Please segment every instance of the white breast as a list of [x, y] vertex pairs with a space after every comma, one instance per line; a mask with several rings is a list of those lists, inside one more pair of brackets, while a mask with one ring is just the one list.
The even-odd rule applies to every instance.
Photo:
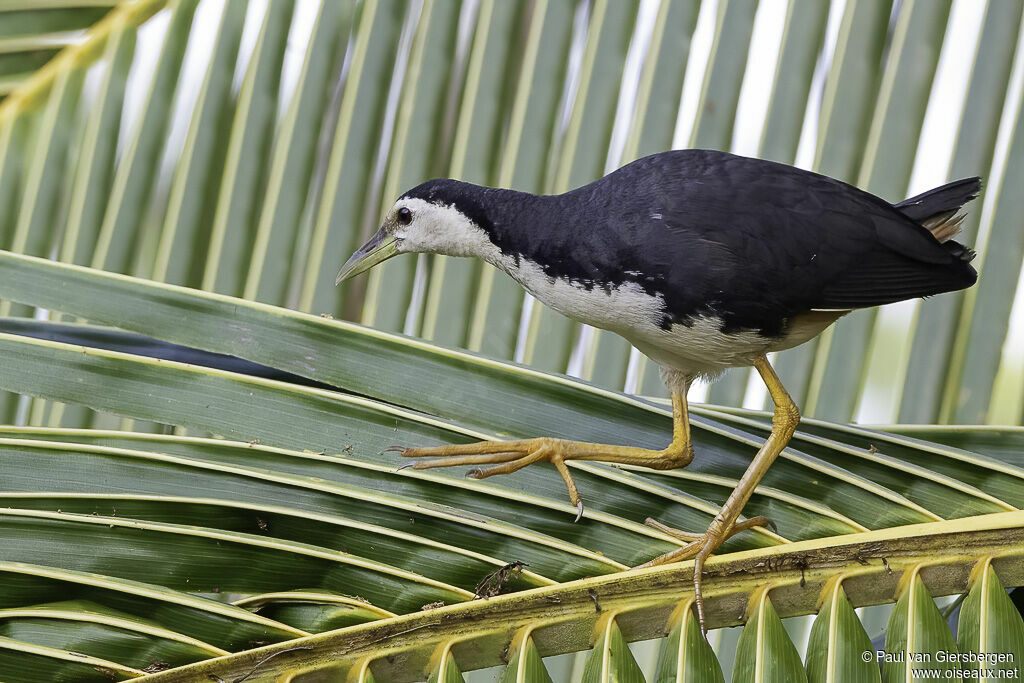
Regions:
[[649, 295], [633, 282], [609, 290], [595, 286], [588, 289], [580, 284], [548, 276], [535, 264], [523, 260], [517, 265], [509, 258], [503, 268], [536, 298], [551, 308], [567, 316], [590, 325], [624, 334], [628, 331], [660, 319], [663, 306], [662, 298]]
[[517, 266], [511, 258], [492, 256], [491, 262], [504, 270], [541, 302], [564, 315], [592, 326], [616, 332], [627, 339], [642, 352], [660, 365], [678, 370], [689, 375], [715, 376], [729, 367], [748, 366], [758, 357], [769, 350], [774, 340], [762, 336], [753, 330], [725, 334], [721, 330], [721, 319], [713, 316], [696, 317], [690, 325], [674, 324], [667, 330], [659, 326], [665, 313], [663, 296], [648, 294], [636, 283], [627, 283], [608, 290], [596, 286], [589, 289], [564, 279], [548, 277], [537, 265], [521, 260]]

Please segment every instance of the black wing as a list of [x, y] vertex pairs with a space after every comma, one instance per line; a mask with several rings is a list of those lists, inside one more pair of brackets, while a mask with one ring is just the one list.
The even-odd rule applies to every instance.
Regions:
[[[610, 221], [592, 234], [605, 244], [600, 252], [619, 252], [614, 261], [625, 271], [642, 274], [649, 289], [664, 294], [669, 316], [683, 322], [702, 311], [722, 315], [727, 327], [755, 328], [774, 334], [788, 317], [808, 310], [862, 308], [966, 288], [976, 281], [976, 272], [968, 263], [971, 252], [953, 241], [941, 245], [923, 226], [886, 201], [837, 180], [781, 164], [701, 149], [662, 153], [642, 159], [573, 194], [591, 204], [603, 204]], [[591, 253], [590, 260], [602, 260], [601, 254]]]

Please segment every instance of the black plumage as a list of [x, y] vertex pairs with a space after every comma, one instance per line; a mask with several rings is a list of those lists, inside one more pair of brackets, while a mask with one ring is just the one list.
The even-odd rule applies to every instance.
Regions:
[[479, 225], [503, 254], [537, 263], [549, 277], [566, 279], [584, 287], [609, 289], [631, 282], [664, 299], [665, 324], [688, 324], [698, 314], [721, 317], [723, 331], [749, 329], [771, 337], [780, 334], [787, 320], [804, 312], [868, 307], [965, 288], [976, 282], [976, 271], [968, 264], [974, 253], [954, 241], [940, 243], [923, 224], [931, 217], [952, 212], [977, 194], [981, 182], [976, 178], [957, 181], [895, 205], [838, 180], [782, 164], [708, 150], [678, 150], [642, 158], [594, 182], [561, 195], [545, 196], [481, 187], [446, 179], [426, 182], [403, 195], [453, 206]]

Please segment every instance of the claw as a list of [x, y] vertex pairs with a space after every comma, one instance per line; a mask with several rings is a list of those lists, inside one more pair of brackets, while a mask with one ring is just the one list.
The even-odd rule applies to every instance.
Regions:
[[577, 502], [577, 508], [578, 512], [574, 522], [575, 523], [580, 521], [583, 515], [584, 508], [582, 500]]
[[407, 450], [407, 448], [402, 446], [388, 446], [383, 449], [382, 452], [403, 452]]
[[483, 471], [481, 468], [473, 468], [466, 471], [465, 477], [470, 478], [479, 479]]
[[399, 466], [396, 470], [396, 472], [401, 471], [405, 469], [410, 467], [414, 467], [416, 463], [416, 461], [409, 461]]
[[735, 522], [723, 533], [713, 523], [704, 534], [691, 534], [671, 528], [650, 517], [645, 520], [646, 525], [679, 539], [688, 542], [685, 546], [658, 557], [640, 566], [640, 569], [694, 558], [694, 570], [693, 574], [696, 608], [702, 634], [706, 637], [707, 632], [702, 594], [703, 567], [706, 560], [723, 542], [739, 532], [755, 527], [769, 527], [777, 531], [774, 522], [763, 516], [755, 516], [741, 522]]

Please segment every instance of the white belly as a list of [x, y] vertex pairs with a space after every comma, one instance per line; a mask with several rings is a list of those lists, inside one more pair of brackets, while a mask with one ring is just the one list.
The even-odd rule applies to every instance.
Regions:
[[790, 320], [781, 337], [765, 337], [753, 329], [722, 332], [722, 319], [712, 315], [696, 316], [689, 325], [674, 323], [666, 330], [660, 324], [664, 316], [664, 297], [649, 295], [636, 283], [628, 283], [609, 290], [593, 287], [589, 289], [562, 279], [547, 277], [537, 265], [525, 261], [515, 264], [512, 259], [493, 253], [487, 260], [505, 271], [541, 302], [566, 316], [592, 326], [618, 333], [658, 364], [691, 377], [699, 376], [714, 377], [730, 367], [749, 367], [758, 358], [768, 353], [796, 346], [816, 336], [843, 313], [805, 314]]
[[762, 336], [756, 330], [739, 330], [727, 334], [722, 331], [722, 321], [719, 317], [702, 316], [693, 319], [691, 325], [674, 324], [667, 331], [655, 325], [649, 325], [624, 335], [636, 348], [662, 366], [679, 371], [688, 376], [714, 377], [730, 367], [750, 367], [756, 359], [772, 351], [778, 340], [774, 338]]

